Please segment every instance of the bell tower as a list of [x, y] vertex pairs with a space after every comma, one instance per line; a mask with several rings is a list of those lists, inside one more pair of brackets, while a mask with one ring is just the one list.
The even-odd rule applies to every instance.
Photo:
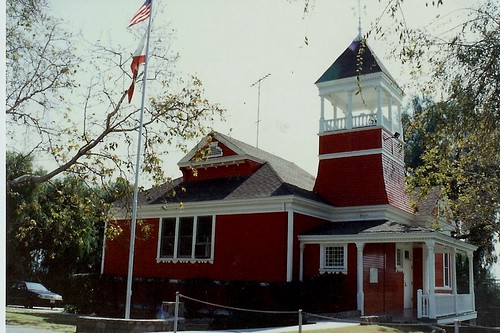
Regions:
[[364, 41], [359, 36], [349, 46], [322, 75], [315, 83], [318, 89], [321, 102], [321, 111], [319, 125], [319, 167], [314, 190], [336, 207], [378, 205], [389, 205], [410, 212], [409, 200], [405, 192], [403, 135], [401, 120], [401, 106], [403, 94], [396, 82]]

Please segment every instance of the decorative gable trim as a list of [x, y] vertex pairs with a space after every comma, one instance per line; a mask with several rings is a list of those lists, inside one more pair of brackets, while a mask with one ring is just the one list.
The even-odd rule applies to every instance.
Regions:
[[[247, 160], [251, 160], [260, 163], [266, 162], [249, 155], [231, 142], [217, 133], [213, 133], [212, 136], [213, 140], [208, 140], [207, 137], [203, 138], [187, 155], [178, 162], [178, 167], [197, 167], [206, 166], [208, 167], [220, 165], [237, 164]], [[208, 156], [208, 158], [197, 161], [192, 161], [197, 152], [206, 147], [208, 145], [210, 145], [210, 151], [214, 151], [214, 154]], [[221, 146], [213, 144], [219, 143], [225, 146], [230, 150], [235, 153], [235, 155], [223, 156]]]

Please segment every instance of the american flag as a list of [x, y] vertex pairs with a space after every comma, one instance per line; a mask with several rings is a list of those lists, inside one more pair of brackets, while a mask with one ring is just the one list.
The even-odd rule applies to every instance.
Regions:
[[130, 27], [141, 22], [145, 20], [150, 16], [151, 10], [151, 0], [146, 0], [135, 15], [132, 18], [128, 27]]

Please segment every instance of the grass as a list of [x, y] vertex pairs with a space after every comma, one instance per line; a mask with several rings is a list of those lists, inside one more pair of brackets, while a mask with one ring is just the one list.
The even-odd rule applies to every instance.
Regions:
[[68, 332], [74, 333], [76, 329], [76, 322], [77, 318], [75, 315], [58, 312], [51, 310], [39, 310], [37, 309], [33, 310], [29, 309], [6, 307], [6, 324], [13, 325], [18, 325], [34, 327], [49, 330], [56, 332]]
[[[48, 310], [32, 310], [21, 308], [6, 307], [6, 324], [15, 325], [29, 326], [49, 330], [56, 332], [75, 332], [77, 316], [75, 315]], [[398, 327], [389, 327], [376, 325], [360, 326], [354, 326], [325, 329], [308, 329], [304, 328], [303, 332], [308, 333], [332, 333], [336, 332], [355, 333], [427, 333], [432, 332], [432, 329], [425, 327], [406, 326]], [[280, 332], [284, 333], [296, 333], [296, 330], [290, 330], [290, 332]]]

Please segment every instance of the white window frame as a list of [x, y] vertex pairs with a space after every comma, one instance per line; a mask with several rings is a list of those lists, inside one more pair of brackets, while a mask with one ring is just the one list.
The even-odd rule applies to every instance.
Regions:
[[[448, 252], [443, 252], [442, 255], [443, 260], [442, 263], [443, 285], [441, 286], [436, 286], [435, 289], [438, 290], [444, 291], [448, 291], [452, 290], [452, 286], [451, 285], [452, 281], [451, 270], [452, 269], [451, 264], [451, 256], [452, 254]], [[447, 279], [446, 274], [448, 274], [448, 278]]]
[[395, 267], [397, 272], [401, 272], [403, 271], [404, 259], [404, 250], [402, 247], [398, 246], [396, 246], [395, 261]]
[[443, 287], [446, 288], [451, 288], [451, 257], [450, 253], [444, 252], [443, 255]]
[[[214, 258], [215, 240], [215, 229], [216, 219], [215, 215], [205, 215], [201, 214], [201, 215], [166, 217], [160, 218], [157, 248], [157, 262], [182, 262], [213, 263]], [[212, 217], [212, 223], [210, 251], [210, 256], [207, 258], [200, 258], [196, 257], [197, 232], [198, 226], [198, 217]], [[191, 248], [191, 257], [186, 257], [184, 256], [180, 257], [178, 253], [179, 242], [180, 222], [181, 218], [193, 218], [193, 230]], [[172, 256], [161, 256], [162, 236], [163, 225], [164, 219], [175, 219], [175, 230], [173, 254]]]
[[[347, 249], [347, 244], [322, 244], [320, 251], [320, 274], [327, 273], [347, 273], [347, 258], [348, 254]], [[339, 266], [326, 266], [327, 253], [327, 249], [333, 247], [338, 248], [342, 248], [343, 252], [343, 264]]]

